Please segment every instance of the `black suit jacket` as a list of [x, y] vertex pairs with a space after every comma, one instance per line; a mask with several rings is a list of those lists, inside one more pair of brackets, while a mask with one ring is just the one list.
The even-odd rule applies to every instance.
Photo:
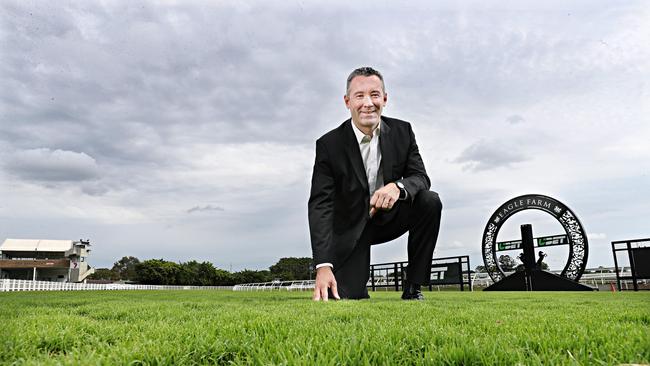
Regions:
[[[336, 268], [354, 248], [369, 218], [369, 192], [367, 179], [359, 147], [349, 118], [337, 128], [329, 132], [316, 141], [316, 155], [312, 178], [311, 192], [308, 204], [308, 212], [313, 256], [315, 264], [330, 262]], [[382, 116], [379, 146], [381, 150], [382, 158], [380, 167], [383, 171], [384, 185], [401, 179], [411, 200], [420, 190], [429, 190], [430, 184], [410, 123], [404, 121]], [[379, 219], [390, 220], [392, 210], [378, 214], [385, 217], [375, 217], [373, 221]]]

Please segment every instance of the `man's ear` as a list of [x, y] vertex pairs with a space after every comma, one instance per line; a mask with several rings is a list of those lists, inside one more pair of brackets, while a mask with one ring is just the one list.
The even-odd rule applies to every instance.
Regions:
[[349, 102], [350, 100], [348, 96], [346, 95], [342, 96], [344, 97], [344, 102], [346, 106], [346, 108], [350, 109]]

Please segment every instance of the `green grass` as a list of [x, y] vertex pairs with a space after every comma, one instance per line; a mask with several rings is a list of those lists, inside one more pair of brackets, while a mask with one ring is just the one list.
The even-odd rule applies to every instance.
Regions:
[[371, 300], [313, 303], [308, 292], [245, 293], [226, 291], [82, 291], [76, 292], [42, 292], [0, 293], [0, 364], [120, 364], [218, 364], [390, 365], [419, 364], [478, 365], [489, 364], [509, 365], [522, 364], [614, 365], [624, 363], [650, 363], [650, 293], [533, 293], [439, 292], [425, 293], [425, 302], [403, 302], [395, 292], [373, 292]]

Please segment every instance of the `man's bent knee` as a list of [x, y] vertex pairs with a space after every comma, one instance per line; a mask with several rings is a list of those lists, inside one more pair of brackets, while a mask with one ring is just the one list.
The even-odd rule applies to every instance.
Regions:
[[438, 193], [431, 191], [421, 191], [415, 196], [414, 200], [414, 204], [431, 210], [434, 212], [441, 212], [442, 208], [442, 203], [438, 194]]

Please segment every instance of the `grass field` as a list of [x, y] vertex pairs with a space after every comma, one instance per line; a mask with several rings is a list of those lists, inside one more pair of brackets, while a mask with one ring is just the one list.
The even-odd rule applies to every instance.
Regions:
[[439, 292], [425, 293], [425, 302], [403, 302], [395, 292], [373, 292], [371, 300], [313, 303], [308, 292], [245, 293], [226, 291], [85, 291], [81, 292], [40, 292], [0, 293], [0, 364], [75, 364], [79, 365], [112, 364], [216, 364], [393, 365], [426, 364], [474, 365], [493, 364], [505, 365], [524, 364], [613, 365], [627, 363], [650, 364], [650, 293], [531, 293]]

